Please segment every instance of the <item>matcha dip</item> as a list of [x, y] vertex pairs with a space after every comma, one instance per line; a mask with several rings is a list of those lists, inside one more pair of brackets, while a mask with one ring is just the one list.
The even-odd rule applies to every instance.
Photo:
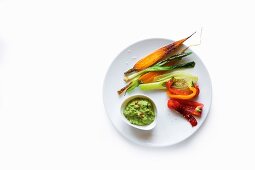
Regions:
[[127, 103], [126, 107], [124, 108], [123, 113], [127, 120], [132, 124], [140, 126], [143, 126], [151, 124], [154, 121], [155, 117], [155, 113], [153, 105], [150, 100], [143, 98], [138, 97], [138, 98], [133, 99]]

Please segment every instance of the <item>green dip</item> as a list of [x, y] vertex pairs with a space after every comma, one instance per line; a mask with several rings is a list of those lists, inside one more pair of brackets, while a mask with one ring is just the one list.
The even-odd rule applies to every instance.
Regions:
[[142, 126], [148, 125], [152, 123], [153, 122], [155, 118], [155, 114], [154, 110], [153, 105], [150, 100], [143, 98], [135, 98], [128, 102], [128, 103], [124, 109], [123, 114], [124, 112], [124, 115], [130, 123], [135, 125]]

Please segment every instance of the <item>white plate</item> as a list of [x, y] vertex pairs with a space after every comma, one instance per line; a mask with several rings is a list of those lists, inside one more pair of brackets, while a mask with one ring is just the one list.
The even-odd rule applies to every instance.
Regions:
[[[138, 86], [131, 94], [119, 96], [116, 91], [126, 85], [123, 79], [123, 73], [133, 66], [139, 59], [161, 47], [172, 42], [171, 40], [163, 39], [148, 39], [146, 40], [140, 41], [130, 46], [121, 52], [114, 60], [111, 64], [106, 74], [103, 87], [103, 100], [106, 112], [108, 115], [112, 123], [119, 133], [130, 141], [146, 146], [169, 146], [180, 142], [186, 139], [196, 132], [203, 123], [208, 115], [211, 103], [212, 92], [211, 81], [207, 69], [199, 58], [194, 52], [183, 60], [189, 61], [196, 61], [196, 66], [192, 69], [184, 69], [188, 72], [198, 76], [198, 82], [200, 89], [200, 94], [197, 100], [205, 105], [203, 111], [201, 118], [196, 118], [198, 122], [198, 126], [192, 127], [188, 121], [184, 119], [181, 115], [168, 109], [167, 104], [168, 98], [164, 91], [141, 91]], [[121, 118], [120, 108], [123, 100], [129, 96], [136, 94], [143, 94], [149, 96], [156, 104], [158, 111], [158, 121], [156, 127], [150, 131], [143, 131], [132, 127], [125, 123]]]

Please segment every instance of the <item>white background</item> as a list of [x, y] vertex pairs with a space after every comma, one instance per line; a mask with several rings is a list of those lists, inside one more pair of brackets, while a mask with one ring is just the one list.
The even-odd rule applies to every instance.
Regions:
[[[17, 169], [33, 170], [42, 169], [115, 169], [215, 169], [223, 168], [254, 169], [255, 140], [254, 135], [255, 126], [254, 97], [254, 43], [255, 33], [253, 1], [244, 0], [240, 1], [170, 1], [164, 0], [150, 1], [146, 0], [140, 1], [131, 0], [125, 1], [109, 0], [105, 1], [51, 0], [36, 1], [28, 0], [19, 1], [9, 0], [0, 0], [0, 170]], [[138, 146], [128, 142], [119, 135], [112, 126], [104, 111], [102, 99], [102, 89], [104, 76], [109, 65], [116, 55], [130, 44], [143, 39], [155, 37], [169, 38], [175, 40], [185, 37], [195, 30], [199, 30], [203, 27], [202, 46], [192, 48], [201, 58], [207, 67], [213, 83], [213, 101], [211, 110], [205, 123], [193, 137], [179, 144], [172, 147], [157, 149]], [[187, 45], [196, 42], [198, 36], [189, 41]]]

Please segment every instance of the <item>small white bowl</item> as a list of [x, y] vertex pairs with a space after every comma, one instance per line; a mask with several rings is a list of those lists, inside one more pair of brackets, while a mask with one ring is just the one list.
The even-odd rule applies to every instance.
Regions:
[[[129, 125], [135, 128], [142, 130], [149, 130], [153, 129], [156, 125], [157, 121], [157, 109], [155, 104], [152, 99], [151, 99], [147, 96], [139, 94], [138, 95], [134, 95], [129, 97], [123, 101], [120, 109], [122, 120]], [[154, 111], [155, 115], [155, 119], [154, 120], [151, 124], [143, 126], [141, 126], [135, 125], [129, 122], [125, 116], [123, 112], [124, 109], [128, 103], [130, 101], [135, 98], [141, 98], [148, 99], [152, 104]]]

